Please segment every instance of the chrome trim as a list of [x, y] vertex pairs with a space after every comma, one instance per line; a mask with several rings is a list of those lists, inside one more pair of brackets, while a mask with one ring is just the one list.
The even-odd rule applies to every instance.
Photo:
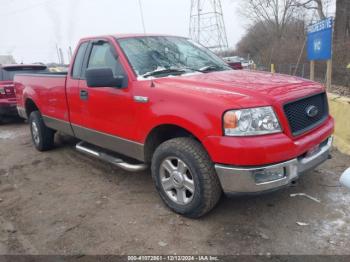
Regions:
[[102, 151], [104, 150], [102, 148], [101, 151], [94, 150], [90, 148], [89, 149], [87, 145], [84, 145], [85, 142], [81, 141], [83, 142], [79, 142], [76, 146], [76, 150], [87, 155], [92, 156], [117, 166], [127, 171], [132, 172], [138, 172], [143, 171], [147, 169], [147, 165], [143, 164], [132, 164], [124, 162], [123, 160], [112, 156]]
[[[333, 137], [329, 137], [327, 144], [320, 148], [320, 150], [315, 154], [309, 157], [297, 158], [284, 162], [272, 165], [249, 168], [240, 168], [217, 164], [215, 168], [224, 192], [227, 193], [254, 193], [272, 190], [289, 185], [293, 181], [297, 179], [302, 174], [318, 166], [328, 159], [330, 151], [332, 145]], [[255, 173], [259, 171], [274, 169], [278, 168], [285, 168], [285, 177], [280, 179], [268, 182], [257, 184], [255, 180]]]
[[94, 130], [84, 127], [78, 125], [72, 124], [72, 128], [75, 135], [75, 137], [92, 144], [121, 154], [135, 159], [144, 162], [144, 146], [143, 144], [126, 139]]
[[55, 130], [60, 131], [68, 135], [73, 136], [74, 136], [74, 133], [72, 127], [70, 123], [66, 121], [52, 117], [51, 117], [44, 115], [43, 114], [43, 119], [46, 126]]
[[148, 97], [140, 96], [134, 96], [134, 101], [140, 103], [148, 103], [149, 99]]

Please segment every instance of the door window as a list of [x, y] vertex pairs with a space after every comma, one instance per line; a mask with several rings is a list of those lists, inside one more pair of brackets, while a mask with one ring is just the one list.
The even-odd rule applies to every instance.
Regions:
[[101, 44], [97, 44], [93, 45], [91, 52], [90, 57], [87, 68], [89, 69], [92, 68], [103, 68], [107, 67], [112, 69], [114, 76], [117, 76], [124, 75], [124, 72], [120, 62], [119, 61], [118, 57], [115, 53], [113, 48], [109, 43], [105, 42]]
[[82, 69], [83, 63], [84, 58], [87, 46], [88, 46], [88, 42], [84, 42], [86, 43], [82, 43], [79, 48], [76, 56], [75, 59], [73, 67], [72, 76], [74, 79], [78, 79], [80, 78]]

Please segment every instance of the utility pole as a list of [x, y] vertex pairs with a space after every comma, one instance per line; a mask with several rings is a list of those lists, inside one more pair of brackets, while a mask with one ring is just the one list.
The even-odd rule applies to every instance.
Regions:
[[70, 45], [68, 48], [68, 57], [69, 61], [71, 61], [73, 56], [72, 48]]
[[58, 63], [61, 64], [62, 63], [61, 58], [60, 51], [58, 46], [56, 43], [57, 58], [58, 56]]
[[62, 48], [59, 48], [60, 63], [61, 64], [63, 65], [65, 62], [64, 63], [64, 58]]
[[191, 39], [197, 42], [214, 51], [222, 52], [228, 48], [228, 43], [222, 8], [221, 0], [191, 0], [191, 10], [190, 19], [189, 34]]

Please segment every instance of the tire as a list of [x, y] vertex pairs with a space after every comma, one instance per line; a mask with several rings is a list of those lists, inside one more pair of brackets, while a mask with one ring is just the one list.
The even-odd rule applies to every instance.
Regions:
[[156, 150], [153, 156], [151, 165], [152, 177], [155, 183], [157, 189], [162, 199], [169, 208], [175, 212], [190, 218], [198, 218], [204, 215], [214, 208], [220, 199], [222, 192], [221, 186], [213, 164], [207, 153], [200, 143], [193, 139], [189, 138], [176, 138], [162, 143]]
[[51, 150], [54, 146], [54, 137], [55, 131], [51, 129], [46, 126], [39, 111], [34, 111], [30, 114], [29, 121], [29, 122], [31, 133], [33, 143], [36, 149], [41, 152]]

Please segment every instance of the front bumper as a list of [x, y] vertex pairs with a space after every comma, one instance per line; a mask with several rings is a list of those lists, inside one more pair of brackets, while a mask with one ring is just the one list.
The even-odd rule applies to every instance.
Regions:
[[[284, 162], [276, 164], [250, 168], [242, 168], [224, 165], [215, 164], [215, 168], [224, 192], [227, 194], [256, 193], [274, 190], [288, 185], [292, 182], [298, 179], [301, 174], [313, 169], [327, 160], [329, 156], [333, 138], [329, 137], [324, 143], [322, 143], [317, 151], [310, 155], [306, 155]], [[283, 177], [278, 178], [267, 182], [257, 182], [257, 174], [267, 174], [275, 170], [283, 170]]]

